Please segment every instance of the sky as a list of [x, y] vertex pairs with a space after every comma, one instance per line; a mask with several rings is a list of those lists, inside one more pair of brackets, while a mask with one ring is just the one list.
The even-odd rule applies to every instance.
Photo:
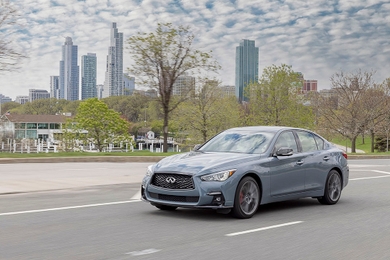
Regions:
[[[211, 51], [222, 68], [219, 72], [218, 77], [224, 85], [235, 85], [235, 50], [242, 39], [254, 40], [259, 50], [259, 77], [265, 67], [284, 64], [291, 65], [294, 71], [303, 73], [305, 79], [318, 81], [318, 90], [331, 88], [330, 77], [337, 72], [373, 71], [377, 82], [381, 82], [390, 75], [390, 2], [377, 0], [245, 0], [59, 0], [9, 0], [19, 9], [21, 27], [7, 32], [7, 39], [11, 40], [14, 47], [28, 56], [20, 65], [18, 70], [11, 72], [0, 72], [0, 93], [13, 99], [20, 95], [28, 95], [29, 89], [50, 89], [50, 75], [59, 75], [62, 46], [67, 36], [72, 37], [74, 45], [78, 45], [79, 66], [81, 66], [81, 56], [90, 53], [96, 53], [98, 62], [97, 73], [97, 84], [103, 84], [109, 43], [111, 22], [116, 22], [119, 32], [123, 32], [125, 40], [138, 32], [153, 32], [158, 23], [170, 22], [175, 25], [189, 26], [195, 37], [195, 47], [203, 51]], [[129, 51], [124, 49], [124, 68], [130, 67], [132, 63]]]

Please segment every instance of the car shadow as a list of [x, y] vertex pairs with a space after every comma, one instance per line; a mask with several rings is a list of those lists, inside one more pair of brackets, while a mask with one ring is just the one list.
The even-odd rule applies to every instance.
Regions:
[[[232, 215], [230, 214], [217, 213], [216, 210], [206, 209], [179, 208], [175, 210], [160, 210], [156, 208], [152, 209], [146, 213], [148, 214], [160, 217], [175, 218], [181, 219], [181, 218], [197, 220], [198, 221], [216, 221], [220, 222], [222, 220], [230, 221], [238, 219], [232, 217]], [[315, 199], [307, 198], [302, 199], [279, 202], [272, 203], [264, 205], [260, 205], [258, 210], [254, 217], [272, 214], [283, 211], [290, 211], [294, 209], [297, 209], [313, 207], [325, 207], [322, 205]]]

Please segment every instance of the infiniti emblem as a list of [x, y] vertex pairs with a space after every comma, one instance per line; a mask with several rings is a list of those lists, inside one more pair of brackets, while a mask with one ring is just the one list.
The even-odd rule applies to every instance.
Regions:
[[167, 177], [166, 180], [167, 183], [171, 183], [172, 184], [176, 182], [176, 179], [173, 177]]

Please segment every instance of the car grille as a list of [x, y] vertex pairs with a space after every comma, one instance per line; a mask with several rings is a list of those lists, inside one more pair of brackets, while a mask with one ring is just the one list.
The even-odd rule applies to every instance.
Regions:
[[181, 196], [167, 195], [155, 193], [149, 192], [150, 197], [161, 200], [177, 202], [198, 202], [199, 198], [199, 196]]
[[152, 179], [151, 184], [155, 186], [170, 189], [194, 189], [194, 183], [192, 177], [193, 176], [187, 175], [177, 174], [155, 173]]

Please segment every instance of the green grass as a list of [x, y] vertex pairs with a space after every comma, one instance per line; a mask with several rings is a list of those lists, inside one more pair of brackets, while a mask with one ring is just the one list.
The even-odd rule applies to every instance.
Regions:
[[[381, 154], [386, 155], [390, 154], [390, 152], [380, 152], [376, 151], [373, 153], [371, 153], [371, 137], [368, 137], [368, 136], [364, 138], [364, 143], [362, 136], [359, 136], [356, 141], [356, 149], [362, 150], [366, 153], [364, 154], [373, 154], [377, 155]], [[351, 141], [343, 137], [339, 136], [338, 136], [330, 139], [328, 140], [336, 144], [340, 145], [344, 147], [347, 145], [350, 149], [351, 145]]]
[[56, 153], [52, 152], [48, 153], [18, 153], [0, 152], [0, 158], [22, 158], [45, 157], [77, 157], [100, 156], [167, 156], [175, 154], [177, 154], [176, 152], [160, 153], [154, 153], [145, 150], [145, 151], [123, 152], [103, 152], [99, 153], [95, 152], [60, 152]]

